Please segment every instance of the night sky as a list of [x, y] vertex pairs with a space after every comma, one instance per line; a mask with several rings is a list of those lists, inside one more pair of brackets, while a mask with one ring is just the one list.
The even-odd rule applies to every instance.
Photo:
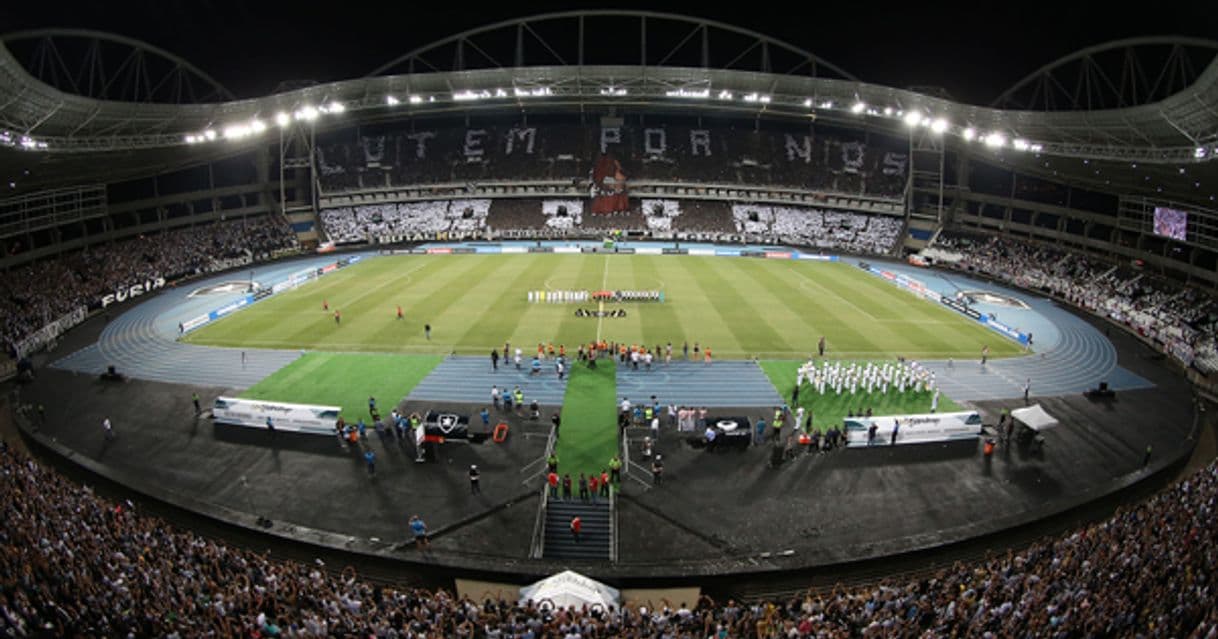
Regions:
[[478, 4], [403, 2], [381, 3], [338, 2], [281, 4], [213, 0], [143, 0], [136, 2], [0, 2], [0, 32], [57, 26], [97, 29], [141, 39], [175, 53], [201, 67], [240, 97], [266, 95], [283, 81], [312, 80], [323, 82], [360, 76], [415, 47], [464, 30], [501, 20], [547, 12], [583, 8], [649, 9], [710, 18], [758, 31], [804, 48], [869, 82], [900, 87], [938, 85], [959, 101], [987, 104], [1007, 87], [1040, 66], [1087, 46], [1131, 36], [1177, 34], [1218, 39], [1218, 13], [1206, 2], [1146, 4], [1136, 10], [1100, 9], [1096, 3], [976, 3], [971, 10], [944, 9], [921, 3], [889, 4], [869, 2], [800, 3], [800, 17], [771, 6], [674, 3], [563, 4], [550, 2]]

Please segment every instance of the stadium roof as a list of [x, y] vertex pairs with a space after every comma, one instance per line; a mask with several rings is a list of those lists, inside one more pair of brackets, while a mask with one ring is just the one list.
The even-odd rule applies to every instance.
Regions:
[[[653, 11], [567, 11], [504, 21], [454, 34], [389, 61], [365, 76], [239, 100], [205, 72], [169, 52], [133, 39], [86, 30], [47, 30], [9, 34], [0, 48], [0, 176], [32, 175], [20, 187], [144, 172], [240, 152], [275, 139], [276, 119], [307, 120], [320, 129], [402, 117], [439, 114], [544, 112], [616, 106], [652, 111], [730, 113], [745, 117], [812, 118], [901, 134], [917, 126], [941, 128], [946, 143], [982, 147], [981, 156], [1026, 170], [1119, 192], [1171, 193], [1173, 198], [1202, 202], [1218, 193], [1218, 171], [1211, 160], [1218, 152], [1218, 42], [1182, 37], [1133, 38], [1091, 47], [1046, 65], [999, 97], [1000, 108], [965, 104], [927, 93], [859, 81], [851, 72], [796, 45], [722, 22]], [[30, 70], [12, 52], [31, 42], [40, 43], [42, 65]], [[72, 39], [90, 42], [79, 70], [63, 61]], [[98, 73], [106, 47], [127, 47], [107, 76]], [[608, 56], [592, 35], [612, 30], [617, 44]]]

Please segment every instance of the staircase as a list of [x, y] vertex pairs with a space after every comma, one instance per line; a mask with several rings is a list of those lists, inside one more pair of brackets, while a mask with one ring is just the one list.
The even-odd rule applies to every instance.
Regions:
[[[594, 502], [571, 500], [565, 501], [552, 499], [547, 502], [545, 515], [543, 557], [549, 559], [569, 559], [603, 561], [612, 561], [613, 531], [610, 499], [600, 498]], [[570, 529], [570, 522], [575, 515], [582, 519], [582, 529], [579, 542], [575, 541]]]

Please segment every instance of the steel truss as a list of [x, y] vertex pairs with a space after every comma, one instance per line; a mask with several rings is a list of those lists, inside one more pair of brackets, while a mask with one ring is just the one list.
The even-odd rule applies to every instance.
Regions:
[[[406, 70], [405, 74], [363, 78], [306, 87], [257, 99], [198, 104], [143, 104], [103, 101], [61, 91], [31, 76], [8, 50], [0, 46], [0, 134], [7, 130], [11, 141], [28, 135], [37, 152], [88, 153], [184, 146], [186, 137], [256, 119], [273, 124], [276, 114], [336, 102], [343, 104], [343, 114], [322, 116], [312, 124], [321, 131], [384, 120], [443, 114], [536, 113], [625, 108], [672, 112], [821, 120], [884, 132], [905, 133], [901, 113], [914, 110], [949, 122], [946, 145], [962, 144], [964, 128], [1034, 142], [1043, 155], [1161, 164], [1206, 163], [1218, 153], [1218, 65], [1212, 62], [1199, 73], [1166, 72], [1166, 78], [1184, 77], [1191, 82], [1181, 89], [1179, 80], [1149, 81], [1150, 88], [1141, 91], [1145, 65], [1131, 67], [1128, 84], [1113, 83], [1120, 108], [1058, 112], [1001, 109], [961, 104], [939, 97], [859, 82], [853, 76], [806, 51], [762, 35], [720, 23], [653, 12], [590, 11], [553, 14], [499, 23], [446, 38], [393, 60], [375, 71]], [[637, 30], [638, 64], [614, 65], [591, 59], [590, 24], [604, 19], [623, 20]], [[206, 142], [235, 150], [273, 143], [270, 132], [239, 139]], [[564, 28], [583, 32], [574, 51], [559, 50], [547, 35]], [[511, 51], [491, 50], [485, 36], [513, 34]], [[1102, 57], [1107, 48], [1085, 51], [1045, 68], [1049, 74], [1071, 60]], [[676, 37], [658, 47], [654, 36], [663, 24]], [[1207, 41], [1184, 41], [1172, 47], [1218, 47]], [[1007, 93], [1014, 97], [1035, 80], [1028, 79]], [[1190, 70], [1178, 54], [1168, 64]], [[1145, 105], [1131, 102], [1138, 97], [1158, 99]], [[1168, 40], [1147, 39], [1150, 45], [1165, 46]], [[978, 156], [989, 152], [975, 140]]]

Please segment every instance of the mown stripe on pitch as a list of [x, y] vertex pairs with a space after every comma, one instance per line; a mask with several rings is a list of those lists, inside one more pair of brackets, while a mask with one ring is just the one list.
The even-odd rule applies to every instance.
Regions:
[[972, 354], [978, 352], [984, 344], [990, 344], [994, 353], [1018, 351], [1018, 347], [984, 327], [949, 310], [897, 287], [892, 284], [861, 272], [849, 272], [867, 287], [869, 294], [887, 301], [891, 306], [903, 308], [904, 312], [943, 321], [938, 327], [912, 323], [899, 324], [903, 331], [893, 335], [889, 343], [893, 352], [902, 352], [903, 350], [942, 351], [944, 355], [959, 354]]
[[518, 260], [526, 267], [513, 275], [497, 271], [489, 277], [498, 281], [503, 291], [496, 298], [483, 301], [491, 308], [469, 327], [461, 341], [466, 344], [470, 340], [478, 340], [501, 348], [504, 341], [510, 341], [515, 349], [518, 345], [526, 358], [535, 352], [531, 334], [526, 338], [522, 332], [528, 310], [527, 292], [542, 287], [553, 265], [542, 259], [544, 255], [533, 254], [499, 258], [514, 262]]
[[[351, 334], [358, 335], [357, 341], [373, 348], [368, 339], [378, 321], [373, 306], [383, 306], [389, 292], [397, 293], [397, 299], [402, 300], [403, 311], [425, 305], [430, 297], [442, 292], [451, 282], [473, 267], [473, 263], [462, 264], [447, 260], [445, 256], [427, 256], [426, 266], [416, 271], [405, 271], [387, 283], [354, 295], [349, 295], [330, 301], [330, 311], [301, 328], [289, 334], [294, 338], [314, 342], [319, 348], [325, 348], [328, 344], [351, 340]], [[423, 322], [419, 322], [417, 339], [404, 339], [398, 344], [397, 348], [426, 342], [421, 335]], [[384, 268], [400, 267], [392, 257], [380, 265]], [[361, 296], [365, 303], [342, 308], [343, 299], [354, 303]], [[336, 309], [342, 312], [341, 326], [333, 321], [333, 313]], [[348, 284], [352, 289], [361, 289], [359, 281]], [[400, 287], [394, 291], [387, 291], [393, 286]], [[382, 314], [380, 322], [388, 321]]]
[[[805, 311], [814, 316], [822, 331], [814, 340], [824, 334], [828, 343], [827, 355], [832, 356], [841, 351], [871, 351], [880, 349], [868, 336], [876, 323], [869, 315], [864, 315], [843, 300], [840, 295], [821, 285], [820, 281], [828, 272], [820, 268], [825, 264], [796, 264], [789, 270], [800, 284], [793, 287], [798, 293], [798, 298], [808, 305]], [[811, 348], [815, 348], [815, 341]]]
[[[402, 305], [407, 318], [395, 346], [434, 351], [447, 352], [451, 349], [450, 341], [442, 336], [450, 329], [443, 322], [442, 313], [458, 301], [466, 293], [463, 284], [479, 280], [482, 273], [490, 270], [487, 264], [473, 255], [454, 256], [430, 256], [441, 268], [429, 271], [421, 278], [410, 278], [408, 291], [418, 296], [413, 303], [408, 302]], [[361, 317], [360, 327], [365, 328], [365, 317], [371, 326], [363, 341], [371, 342], [380, 329], [391, 325], [390, 331], [397, 328], [391, 324], [397, 321], [392, 314], [382, 314], [369, 307]], [[424, 324], [432, 324], [432, 339], [427, 341], [424, 331]], [[378, 307], [385, 306], [386, 302], [377, 302]]]
[[[561, 314], [554, 338], [555, 345], [563, 344], [567, 346], [569, 359], [573, 360], [579, 345], [591, 342], [595, 338], [597, 323], [595, 318], [576, 317], [575, 312], [581, 308], [595, 308], [595, 304], [589, 301], [584, 303], [568, 303], [561, 305]], [[594, 291], [599, 289], [607, 255], [569, 255], [560, 267], [575, 275], [565, 286], [567, 289], [581, 291]]]
[[815, 350], [817, 341], [821, 335], [830, 335], [825, 331], [830, 330], [839, 335], [844, 330], [849, 330], [848, 325], [836, 322], [813, 310], [818, 305], [799, 284], [802, 280], [791, 272], [796, 265], [772, 260], [744, 260], [739, 267], [741, 272], [753, 282], [757, 291], [767, 299], [759, 301], [758, 308], [764, 308], [771, 317], [778, 317], [787, 324], [786, 339], [792, 346], [792, 352], [807, 353]]
[[[664, 303], [642, 303], [633, 305], [633, 310], [639, 317], [641, 331], [640, 338], [646, 347], [651, 348], [671, 342], [675, 344], [677, 349], [686, 335], [672, 300], [666, 297]], [[659, 272], [657, 261], [662, 260], [666, 263], [679, 258], [655, 256], [641, 256], [630, 261], [633, 269], [635, 287], [641, 290], [654, 290], [662, 287], [663, 279]], [[663, 350], [656, 356], [663, 358]]]
[[[643, 336], [641, 304], [623, 304], [605, 303], [604, 310], [627, 310], [626, 318], [605, 318], [598, 320], [601, 338], [608, 342], [631, 343], [640, 344]], [[607, 257], [608, 262], [607, 269], [602, 275], [606, 290], [632, 290], [637, 288], [637, 281], [634, 274], [633, 265], [638, 256], [632, 255], [612, 255]], [[595, 288], [600, 289], [601, 280]]]
[[[427, 266], [412, 272], [408, 271], [396, 280], [399, 285], [396, 290], [387, 291], [387, 295], [377, 298], [370, 306], [361, 308], [361, 315], [375, 321], [375, 326], [368, 330], [363, 340], [371, 348], [390, 350], [402, 350], [406, 345], [415, 344], [431, 347], [436, 343], [446, 344], [445, 335], [449, 329], [446, 317], [431, 315], [428, 308], [419, 303], [412, 304], [408, 301], [412, 286], [418, 278], [431, 279], [438, 277], [432, 273], [446, 272], [452, 266], [445, 263], [445, 256], [417, 256], [417, 259], [429, 259]], [[464, 272], [461, 278], [468, 279], [483, 266], [471, 259], [472, 268]], [[433, 331], [432, 343], [427, 341], [424, 334], [424, 324], [432, 323]], [[404, 320], [396, 320], [396, 307], [402, 305]]]
[[911, 295], [877, 280], [870, 275], [839, 264], [821, 282], [827, 289], [844, 298], [849, 297], [852, 303], [862, 306], [872, 316], [867, 322], [869, 342], [879, 349], [899, 354], [907, 350], [932, 351], [936, 350], [951, 351], [955, 348], [953, 341], [954, 327], [937, 326], [930, 328], [923, 325], [906, 322], [891, 323], [878, 320], [901, 318], [920, 301]]
[[[743, 352], [743, 345], [718, 308], [721, 303], [708, 290], [709, 284], [701, 279], [701, 274], [707, 270], [712, 260], [727, 258], [707, 257], [679, 257], [673, 259], [674, 268], [661, 271], [666, 286], [671, 285], [675, 294], [666, 297], [666, 304], [671, 304], [677, 314], [683, 334], [682, 342], [688, 341], [691, 347], [694, 343], [711, 345], [712, 350]], [[680, 347], [674, 339], [674, 350]]]
[[[289, 340], [304, 344], [316, 345], [318, 336], [328, 334], [334, 328], [333, 311], [342, 308], [343, 301], [353, 299], [345, 290], [355, 290], [366, 275], [382, 272], [391, 266], [392, 258], [385, 258], [386, 262], [372, 261], [326, 277], [261, 303], [255, 308], [272, 312], [249, 315], [239, 312], [214, 325], [218, 328], [217, 337], [235, 345], [254, 344], [268, 339]], [[321, 309], [323, 299], [331, 302], [329, 311]], [[352, 316], [350, 308], [343, 311], [345, 323]], [[384, 283], [389, 286], [402, 278], [397, 277]]]
[[771, 323], [768, 309], [755, 304], [753, 298], [757, 291], [745, 290], [740, 281], [740, 266], [731, 261], [722, 259], [715, 262], [709, 262], [704, 272], [706, 280], [722, 302], [714, 304], [714, 308], [723, 318], [746, 353], [789, 351], [793, 348], [784, 338], [780, 330]]
[[460, 257], [473, 259], [475, 268], [465, 272], [446, 286], [441, 297], [434, 297], [427, 308], [419, 308], [419, 328], [410, 334], [416, 343], [429, 344], [422, 332], [422, 325], [429, 322], [432, 327], [432, 344], [439, 344], [450, 350], [457, 347], [463, 350], [483, 349], [488, 350], [497, 343], [499, 337], [488, 335], [471, 335], [474, 326], [488, 314], [503, 313], [502, 304], [509, 292], [504, 289], [503, 283], [520, 275], [530, 264], [526, 261], [503, 260], [495, 256], [476, 255]]

